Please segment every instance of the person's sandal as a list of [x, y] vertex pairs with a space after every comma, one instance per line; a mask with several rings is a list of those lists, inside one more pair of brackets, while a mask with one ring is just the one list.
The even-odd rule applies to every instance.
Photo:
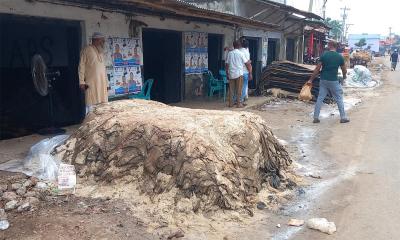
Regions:
[[346, 119], [348, 118], [344, 119], [342, 119], [341, 118], [340, 123], [349, 123], [350, 121], [350, 119]]
[[318, 119], [314, 119], [313, 122], [315, 124], [320, 123], [320, 120]]

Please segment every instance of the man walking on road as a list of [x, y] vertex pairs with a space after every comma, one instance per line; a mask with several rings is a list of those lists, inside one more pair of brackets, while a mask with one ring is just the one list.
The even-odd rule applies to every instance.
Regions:
[[391, 71], [395, 71], [396, 69], [397, 64], [399, 60], [398, 50], [397, 49], [390, 55], [391, 67]]
[[346, 117], [346, 115], [344, 108], [343, 95], [343, 90], [341, 85], [338, 79], [338, 70], [340, 66], [343, 74], [343, 79], [345, 80], [347, 75], [347, 71], [344, 60], [343, 56], [336, 52], [337, 46], [336, 42], [332, 41], [328, 43], [329, 51], [326, 52], [321, 56], [320, 61], [309, 80], [306, 84], [312, 85], [312, 83], [315, 79], [321, 72], [321, 77], [318, 97], [314, 112], [314, 119], [313, 123], [320, 123], [319, 117], [321, 108], [324, 100], [329, 92], [332, 94], [336, 101], [339, 109], [341, 119], [339, 123], [347, 123], [351, 121]]
[[[239, 49], [241, 45], [239, 41], [233, 42], [234, 50], [230, 51], [228, 54], [226, 62], [226, 69], [227, 77], [229, 80], [229, 107], [233, 107], [233, 99], [236, 99], [238, 109], [239, 108], [243, 107], [241, 100], [243, 81], [243, 73], [244, 75], [243, 69], [245, 65], [250, 73], [252, 72], [252, 68], [250, 60], [245, 57], [243, 53]], [[249, 80], [252, 80], [252, 76], [249, 74]]]

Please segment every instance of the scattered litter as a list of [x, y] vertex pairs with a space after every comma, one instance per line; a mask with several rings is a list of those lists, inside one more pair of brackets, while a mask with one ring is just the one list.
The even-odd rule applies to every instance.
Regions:
[[74, 165], [64, 164], [60, 164], [58, 172], [58, 188], [62, 193], [66, 193], [70, 191], [74, 194], [75, 193], [76, 181], [76, 174]]
[[4, 230], [8, 229], [10, 225], [8, 221], [9, 220], [0, 220], [0, 230]]
[[[15, 160], [9, 161], [0, 165], [0, 170], [5, 171], [12, 172], [16, 172], [23, 173], [29, 176], [34, 176], [40, 179], [53, 181], [57, 179], [57, 173], [60, 160], [55, 157], [51, 154], [53, 152], [54, 148], [63, 143], [69, 136], [67, 135], [60, 135], [52, 138], [48, 138], [43, 140], [32, 146], [29, 152], [27, 157], [23, 160]], [[16, 185], [12, 188], [16, 191]]]
[[180, 230], [179, 230], [174, 233], [170, 234], [167, 238], [167, 239], [182, 238], [184, 237], [184, 233]]
[[303, 225], [304, 225], [304, 220], [294, 219], [290, 219], [288, 223], [289, 226], [292, 226], [299, 227]]
[[266, 204], [263, 202], [258, 202], [257, 204], [257, 208], [260, 210], [262, 210], [266, 208]]
[[4, 209], [0, 209], [0, 220], [7, 220], [7, 215]]
[[8, 201], [5, 206], [5, 210], [7, 211], [12, 210], [18, 207], [18, 201], [16, 200], [10, 200], [12, 201]]
[[306, 193], [306, 192], [303, 188], [299, 188], [298, 190], [297, 188], [297, 194], [301, 196], [301, 195], [305, 195]]
[[314, 178], [317, 179], [322, 179], [322, 177], [318, 175], [309, 174], [308, 177]]
[[281, 228], [281, 224], [277, 224], [276, 226], [277, 228]]
[[320, 231], [324, 233], [330, 234], [330, 235], [336, 232], [336, 227], [334, 222], [328, 222], [328, 220], [324, 218], [312, 218], [314, 219], [309, 219], [307, 222], [307, 226], [308, 228]]
[[31, 172], [30, 176], [35, 176], [41, 179], [56, 180], [57, 177], [58, 167], [60, 163], [60, 160], [51, 155], [51, 154], [55, 147], [65, 142], [69, 136], [67, 135], [60, 135], [52, 138], [48, 138], [43, 140], [31, 147], [30, 151], [24, 163], [24, 168]]
[[360, 65], [355, 65], [354, 69], [350, 69], [348, 73], [348, 77], [345, 82], [347, 87], [366, 88], [370, 88], [374, 87], [378, 85], [378, 81], [373, 80], [371, 73], [369, 69], [365, 67]]
[[35, 187], [39, 189], [46, 190], [48, 187], [48, 185], [44, 182], [38, 182]]
[[32, 206], [31, 205], [29, 202], [26, 202], [24, 203], [18, 207], [17, 212], [21, 212], [28, 211], [30, 210]]

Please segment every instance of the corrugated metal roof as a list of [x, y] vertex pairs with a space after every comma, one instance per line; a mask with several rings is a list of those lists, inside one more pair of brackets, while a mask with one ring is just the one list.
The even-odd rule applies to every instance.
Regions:
[[314, 13], [301, 10], [296, 8], [292, 6], [277, 2], [276, 2], [269, 0], [257, 0], [255, 1], [263, 2], [270, 5], [274, 5], [286, 11], [291, 12], [298, 14], [299, 14], [308, 18], [312, 18], [314, 19], [320, 20], [324, 19], [320, 16]]
[[166, 0], [163, 2], [174, 2], [180, 5], [184, 6], [189, 7], [193, 10], [196, 9], [202, 11], [202, 12], [216, 15], [229, 17], [237, 20], [246, 22], [251, 24], [251, 23], [259, 26], [263, 25], [268, 28], [276, 28], [280, 25], [269, 23], [247, 18], [241, 16], [233, 15], [235, 14], [225, 12], [217, 11], [203, 7], [202, 7], [191, 2], [188, 2], [184, 0]]
[[225, 24], [233, 26], [236, 25], [268, 30], [269, 29], [275, 29], [279, 27], [277, 24], [267, 23], [242, 17], [227, 13], [220, 12], [198, 7], [182, 0], [37, 0], [37, 1], [54, 3], [58, 2], [65, 3], [73, 3], [83, 7], [92, 8], [90, 7], [98, 6], [104, 9], [110, 9], [126, 13], [140, 13], [158, 15], [180, 18], [184, 17], [194, 20]]

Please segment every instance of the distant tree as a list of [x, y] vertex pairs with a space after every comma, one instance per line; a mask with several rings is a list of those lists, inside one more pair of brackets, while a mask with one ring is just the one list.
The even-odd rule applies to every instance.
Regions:
[[363, 47], [366, 45], [367, 45], [366, 40], [367, 39], [363, 38], [361, 39], [360, 39], [358, 43], [355, 43], [355, 46], [362, 48]]
[[332, 18], [326, 18], [324, 22], [330, 29], [331, 27], [330, 34], [329, 32], [330, 37], [334, 39], [339, 40], [343, 30], [343, 24], [341, 21], [330, 19]]

